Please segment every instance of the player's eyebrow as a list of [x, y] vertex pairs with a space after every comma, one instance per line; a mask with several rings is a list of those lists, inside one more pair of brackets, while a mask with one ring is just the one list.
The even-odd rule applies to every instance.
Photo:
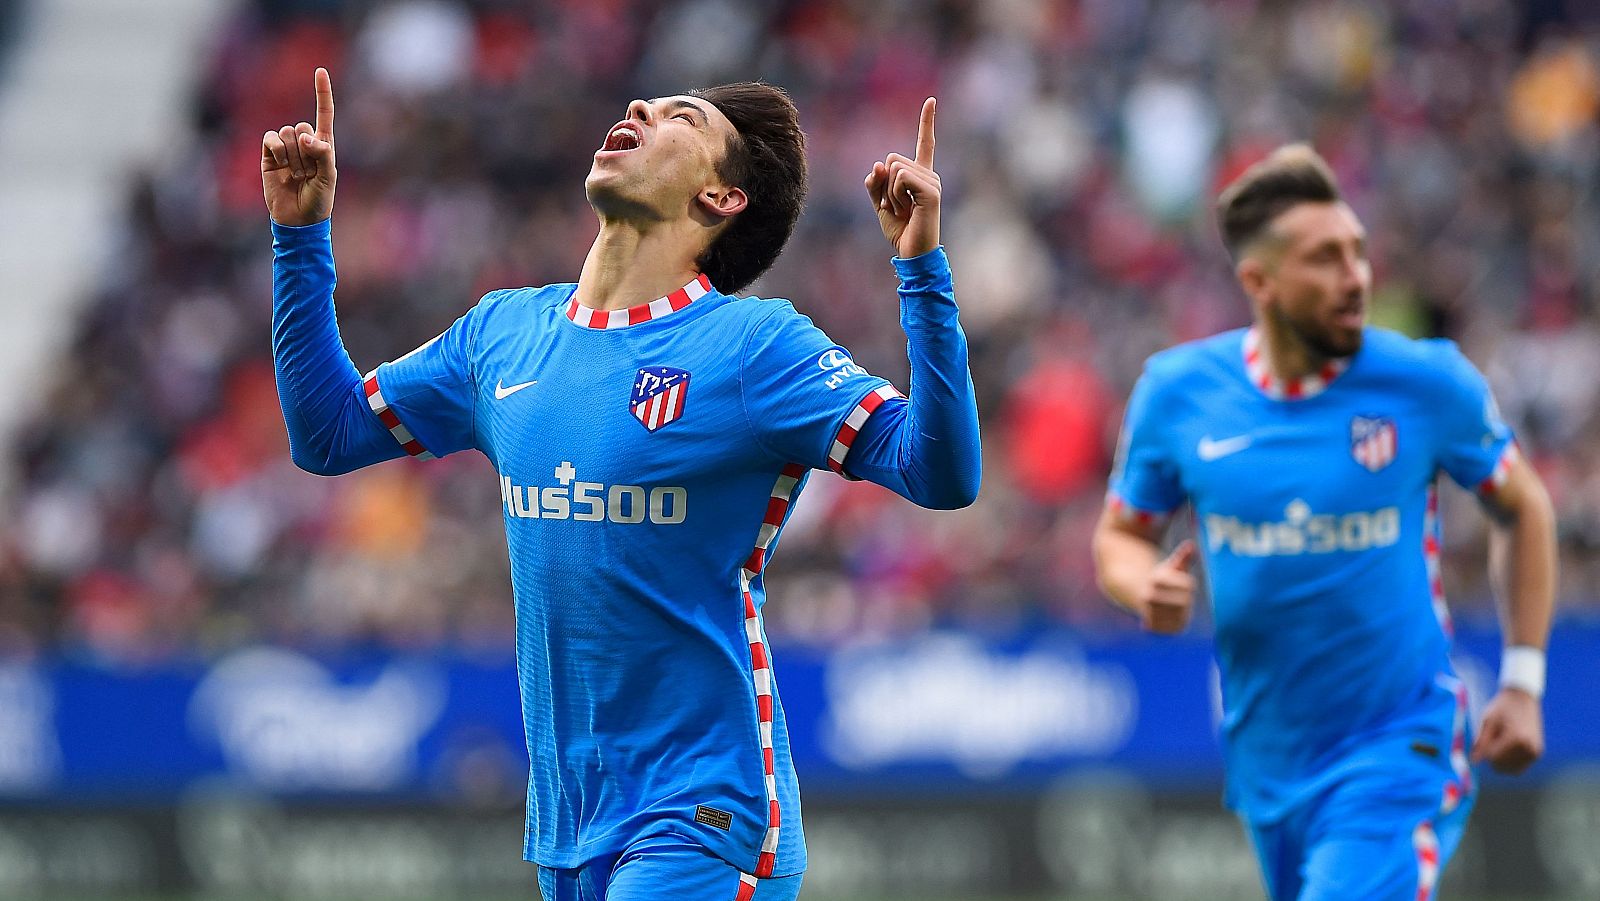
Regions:
[[1347, 243], [1354, 246], [1358, 250], [1364, 250], [1368, 242], [1368, 235], [1363, 231], [1353, 233], [1346, 238], [1336, 237], [1328, 238], [1316, 249], [1320, 250], [1324, 247], [1340, 249]]
[[683, 109], [690, 109], [699, 116], [698, 127], [703, 127], [709, 124], [709, 116], [706, 110], [697, 103], [684, 98], [675, 97], [667, 100], [667, 112]]
[[1336, 253], [1342, 251], [1348, 240], [1345, 236], [1335, 235], [1323, 235], [1303, 245], [1305, 254]]

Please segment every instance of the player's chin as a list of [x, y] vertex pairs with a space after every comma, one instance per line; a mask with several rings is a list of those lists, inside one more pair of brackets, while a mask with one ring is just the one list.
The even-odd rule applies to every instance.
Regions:
[[631, 180], [625, 174], [606, 167], [597, 161], [585, 181], [585, 192], [590, 205], [603, 214], [620, 215], [639, 205], [637, 200], [629, 190]]
[[1340, 324], [1331, 326], [1325, 330], [1322, 336], [1324, 346], [1320, 349], [1329, 357], [1339, 358], [1352, 356], [1361, 350], [1364, 336], [1364, 326], [1357, 324]]
[[586, 192], [592, 195], [597, 191], [615, 190], [615, 184], [621, 179], [615, 167], [607, 165], [605, 161], [597, 159], [593, 163], [585, 181]]
[[1364, 331], [1359, 328], [1348, 333], [1341, 342], [1341, 347], [1343, 351], [1343, 356], [1352, 356], [1361, 350], [1363, 343]]

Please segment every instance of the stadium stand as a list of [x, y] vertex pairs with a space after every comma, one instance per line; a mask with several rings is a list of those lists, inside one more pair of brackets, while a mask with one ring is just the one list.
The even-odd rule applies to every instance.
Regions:
[[[263, 638], [302, 646], [479, 647], [508, 652], [512, 618], [494, 477], [480, 457], [386, 465], [341, 480], [316, 479], [289, 464], [268, 355], [271, 250], [255, 162], [262, 129], [310, 116], [312, 67], [327, 64], [339, 91], [341, 191], [335, 221], [341, 328], [363, 370], [429, 339], [490, 288], [572, 279], [592, 233], [581, 184], [590, 151], [629, 99], [755, 75], [791, 89], [810, 134], [814, 192], [796, 240], [754, 293], [789, 296], [872, 370], [903, 381], [905, 364], [887, 253], [860, 187], [868, 163], [887, 148], [909, 148], [918, 100], [937, 92], [950, 247], [986, 426], [987, 476], [979, 504], [956, 514], [919, 513], [878, 489], [817, 475], [777, 556], [768, 629], [787, 640], [824, 642], [954, 625], [995, 632], [1042, 620], [1102, 629], [1132, 628], [1096, 595], [1087, 550], [1125, 393], [1148, 352], [1246, 321], [1208, 215], [1214, 188], [1280, 141], [1308, 136], [1332, 162], [1372, 233], [1379, 285], [1374, 319], [1410, 333], [1450, 335], [1491, 375], [1504, 408], [1559, 503], [1567, 565], [1567, 611], [1592, 613], [1600, 524], [1600, 370], [1589, 363], [1600, 338], [1600, 240], [1594, 187], [1600, 146], [1600, 18], [1563, 3], [1398, 3], [1381, 10], [1338, 3], [741, 3], [707, 0], [516, 4], [427, 0], [393, 3], [260, 0], [219, 28], [192, 101], [193, 142], [134, 178], [116, 246], [31, 417], [11, 439], [14, 480], [0, 532], [0, 650], [58, 649], [92, 658], [146, 660], [210, 653]], [[1490, 617], [1479, 522], [1459, 496], [1449, 507], [1451, 591], [1460, 616]]]

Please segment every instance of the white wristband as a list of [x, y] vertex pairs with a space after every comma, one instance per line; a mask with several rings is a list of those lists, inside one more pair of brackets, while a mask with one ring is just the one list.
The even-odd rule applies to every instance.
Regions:
[[1514, 688], [1523, 690], [1537, 699], [1543, 697], [1546, 681], [1546, 655], [1543, 650], [1529, 646], [1518, 645], [1505, 647], [1502, 657], [1499, 681], [1500, 688]]

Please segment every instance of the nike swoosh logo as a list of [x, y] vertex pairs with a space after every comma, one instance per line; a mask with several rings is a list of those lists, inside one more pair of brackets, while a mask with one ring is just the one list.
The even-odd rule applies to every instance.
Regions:
[[1246, 434], [1218, 441], [1212, 439], [1209, 435], [1203, 437], [1199, 443], [1197, 450], [1198, 455], [1202, 461], [1210, 462], [1239, 452], [1249, 447], [1252, 442], [1252, 436]]
[[501, 400], [515, 393], [538, 383], [534, 380], [509, 386], [503, 386], [498, 380], [494, 393], [496, 400]]

